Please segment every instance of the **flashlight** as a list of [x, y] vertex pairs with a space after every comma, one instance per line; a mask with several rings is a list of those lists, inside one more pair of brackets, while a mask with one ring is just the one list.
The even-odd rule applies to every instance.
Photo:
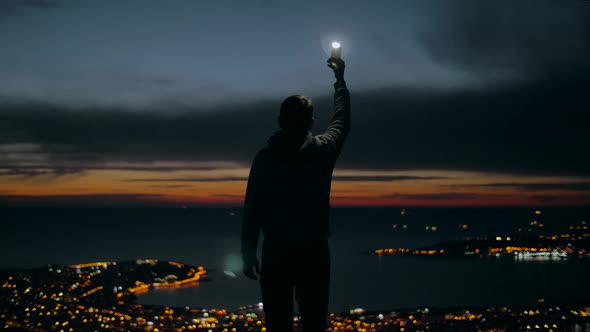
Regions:
[[341, 46], [339, 42], [334, 41], [334, 42], [331, 43], [332, 48], [331, 51], [331, 57], [334, 58], [340, 58], [341, 54]]

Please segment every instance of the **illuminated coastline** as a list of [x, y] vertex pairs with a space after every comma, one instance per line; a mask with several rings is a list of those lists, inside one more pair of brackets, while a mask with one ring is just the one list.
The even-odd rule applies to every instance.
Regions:
[[[197, 284], [208, 274], [203, 266], [192, 266], [182, 263], [152, 259], [139, 259], [134, 261], [120, 262], [94, 262], [62, 266], [51, 264], [37, 269], [0, 271], [1, 286], [0, 291], [0, 324], [4, 329], [17, 328], [38, 331], [54, 330], [61, 331], [74, 331], [79, 328], [90, 328], [100, 330], [124, 330], [133, 329], [144, 325], [149, 327], [151, 323], [147, 319], [143, 324], [145, 312], [142, 305], [136, 303], [136, 295], [157, 288], [179, 288]], [[163, 309], [162, 314], [171, 313], [173, 309]]]
[[[457, 258], [464, 257], [475, 257], [480, 258], [509, 256], [518, 261], [545, 259], [557, 261], [572, 258], [590, 258], [590, 233], [584, 220], [578, 225], [572, 225], [560, 232], [544, 232], [545, 225], [536, 220], [530, 223], [530, 227], [526, 233], [520, 226], [514, 234], [482, 236], [468, 236], [461, 240], [443, 242], [433, 245], [415, 249], [399, 247], [379, 248], [363, 253], [381, 256], [407, 256], [448, 257]], [[461, 224], [457, 227], [461, 230], [468, 229], [468, 224]], [[429, 226], [425, 229], [432, 232], [433, 226]], [[534, 214], [538, 215], [542, 212], [537, 210]], [[396, 224], [393, 229], [398, 229]]]
[[[185, 287], [192, 284], [198, 284], [208, 273], [202, 266], [191, 266], [181, 263], [146, 259], [127, 262], [100, 262], [61, 266], [51, 264], [38, 269], [0, 271], [0, 327], [6, 330], [51, 331], [176, 331], [194, 330], [212, 332], [266, 332], [262, 303], [241, 307], [235, 310], [212, 308], [175, 307], [137, 304], [135, 295], [153, 288]], [[374, 312], [359, 308], [339, 313], [330, 313], [327, 332], [359, 331], [364, 332], [389, 331], [409, 332], [428, 331], [510, 331], [514, 330], [569, 331], [579, 331], [590, 328], [590, 307], [582, 305], [550, 305], [540, 298], [533, 306], [499, 306], [451, 308], [413, 308]], [[295, 314], [293, 324], [295, 331], [300, 331], [301, 317]]]

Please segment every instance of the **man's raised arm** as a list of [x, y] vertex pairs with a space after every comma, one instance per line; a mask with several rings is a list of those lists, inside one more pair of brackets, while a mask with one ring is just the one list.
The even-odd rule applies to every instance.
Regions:
[[329, 67], [333, 69], [336, 79], [336, 83], [334, 83], [335, 92], [334, 95], [334, 114], [330, 123], [327, 129], [323, 135], [320, 135], [321, 139], [329, 146], [330, 151], [339, 154], [345, 140], [350, 130], [351, 115], [350, 114], [350, 95], [344, 80], [344, 74], [345, 64], [343, 60], [339, 58], [331, 58], [327, 60]]

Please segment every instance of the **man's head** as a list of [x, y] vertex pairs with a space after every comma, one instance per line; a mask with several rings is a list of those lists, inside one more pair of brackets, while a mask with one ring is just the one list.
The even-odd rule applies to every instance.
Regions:
[[279, 119], [279, 125], [282, 129], [290, 131], [297, 131], [302, 132], [310, 130], [312, 127], [314, 122], [313, 113], [313, 107], [310, 99], [301, 95], [293, 95], [286, 98], [281, 105]]

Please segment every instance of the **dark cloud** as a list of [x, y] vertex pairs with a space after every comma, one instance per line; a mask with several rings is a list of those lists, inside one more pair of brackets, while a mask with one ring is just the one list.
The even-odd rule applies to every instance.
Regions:
[[459, 205], [464, 201], [468, 200], [481, 202], [483, 205], [486, 202], [493, 204], [497, 204], [497, 202], [508, 202], [512, 200], [519, 201], [528, 201], [552, 204], [557, 204], [586, 205], [590, 200], [590, 195], [565, 195], [561, 194], [549, 195], [516, 195], [494, 194], [488, 194], [461, 192], [443, 192], [441, 193], [413, 194], [395, 193], [377, 196], [343, 195], [332, 195], [331, 199], [360, 200], [375, 200], [384, 199], [421, 202], [427, 201], [446, 202], [452, 202]]
[[245, 177], [212, 177], [210, 178], [156, 178], [134, 179], [128, 179], [120, 180], [123, 182], [226, 182], [241, 181], [245, 181], [249, 178]]
[[[347, 189], [343, 190], [335, 189], [333, 189], [332, 188], [331, 193], [341, 193], [339, 194], [346, 193], [356, 193], [354, 194], [361, 193], [373, 193], [373, 191], [369, 190], [357, 189], [351, 190]], [[352, 187], [356, 187], [358, 186], [354, 186]]]
[[362, 199], [366, 200], [367, 199], [372, 200], [376, 198], [374, 197], [368, 196], [350, 195], [341, 195], [337, 194], [335, 195], [330, 195], [330, 198], [333, 199], [340, 199], [355, 200]]
[[355, 181], [362, 182], [391, 182], [396, 181], [419, 180], [427, 180], [450, 179], [447, 177], [425, 176], [416, 176], [396, 175], [374, 176], [365, 176], [361, 175], [357, 176], [351, 176], [335, 175], [332, 180], [341, 181], [347, 181], [351, 182]]
[[30, 205], [41, 206], [69, 206], [73, 207], [78, 206], [149, 206], [153, 205], [154, 200], [158, 200], [158, 204], [168, 205], [173, 205], [177, 203], [170, 203], [162, 202], [161, 199], [166, 197], [165, 195], [153, 194], [128, 193], [124, 194], [95, 194], [73, 195], [0, 195], [0, 206], [4, 205], [15, 206], [23, 205], [26, 206]]
[[72, 155], [70, 160], [71, 166], [47, 165], [34, 165], [24, 166], [20, 163], [10, 164], [0, 164], [0, 176], [20, 176], [24, 179], [47, 175], [55, 177], [66, 175], [79, 174], [83, 174], [88, 171], [97, 170], [118, 170], [139, 172], [143, 171], [148, 172], [167, 172], [184, 171], [188, 170], [193, 171], [204, 171], [230, 168], [229, 166], [225, 167], [221, 165], [213, 166], [153, 166], [145, 165], [105, 166], [80, 163], [74, 159], [76, 155]]
[[4, 169], [0, 168], [0, 176], [18, 176], [24, 179], [38, 177], [43, 176], [58, 177], [66, 175], [76, 174], [80, 174], [82, 172], [78, 169], [60, 168], [47, 167], [39, 169], [29, 168], [17, 168], [11, 167]]
[[395, 199], [405, 200], [428, 201], [432, 200], [439, 201], [445, 201], [462, 200], [475, 199], [479, 200], [488, 199], [508, 199], [512, 196], [502, 195], [487, 194], [469, 193], [460, 193], [452, 192], [450, 193], [442, 193], [420, 194], [412, 194], [394, 193], [380, 196], [380, 198]]
[[[482, 88], [442, 91], [392, 88], [368, 92], [356, 92], [353, 77], [349, 84], [352, 96], [353, 126], [347, 143], [337, 166], [341, 168], [400, 170], [419, 169], [465, 170], [526, 174], [572, 175], [590, 175], [590, 155], [586, 153], [590, 140], [586, 127], [590, 116], [585, 110], [590, 108], [586, 93], [590, 85], [590, 77], [581, 73], [570, 72], [553, 74], [536, 80], [519, 81]], [[35, 142], [49, 158], [48, 164], [67, 165], [70, 170], [81, 164], [99, 166], [106, 162], [191, 161], [231, 160], [247, 167], [258, 149], [264, 146], [269, 135], [277, 129], [276, 120], [279, 99], [225, 110], [179, 110], [175, 112], [130, 112], [118, 110], [92, 109], [72, 110], [37, 104], [0, 104], [0, 143]], [[317, 130], [325, 127], [331, 115], [332, 101], [330, 97], [315, 99]]]
[[354, 94], [354, 122], [349, 141], [343, 153], [340, 164], [358, 165], [367, 164], [374, 168], [415, 169], [442, 169], [488, 171], [505, 173], [566, 175], [573, 174], [589, 175], [590, 171], [590, 157], [585, 151], [590, 141], [590, 137], [584, 128], [590, 117], [584, 110], [590, 106], [584, 95], [590, 85], [590, 78], [574, 73], [566, 75], [551, 75], [539, 80], [515, 82], [478, 89], [447, 92], [430, 92], [426, 90], [384, 91], [365, 94]]
[[158, 188], [190, 188], [193, 186], [189, 185], [185, 185], [177, 184], [178, 185], [172, 184], [168, 184], [166, 185], [150, 185], [147, 187]]
[[64, 163], [76, 165], [80, 163], [97, 165], [108, 162], [193, 161], [230, 160], [250, 161], [253, 156], [255, 147], [264, 144], [269, 131], [275, 127], [276, 117], [274, 105], [249, 105], [238, 109], [222, 112], [212, 110], [166, 112], [150, 112], [146, 113], [109, 109], [66, 109], [48, 105], [6, 103], [0, 106], [0, 143], [34, 142], [40, 145], [40, 150], [48, 155], [49, 163]]
[[574, 1], [562, 2], [525, 0], [521, 1], [482, 2], [464, 1], [449, 7], [447, 3], [434, 6], [433, 16], [428, 27], [420, 36], [420, 40], [434, 60], [446, 66], [491, 74], [523, 74], [527, 76], [542, 75], [549, 71], [558, 70], [580, 70], [582, 66], [586, 72], [590, 67], [587, 59], [590, 46], [587, 41], [590, 36], [590, 7], [587, 1]]
[[210, 195], [213, 197], [226, 198], [234, 198], [243, 199], [244, 197], [244, 195], [232, 194], [214, 194]]
[[445, 187], [450, 187], [467, 188], [471, 187], [488, 188], [514, 188], [525, 191], [536, 191], [555, 190], [578, 191], [590, 191], [590, 182], [580, 182], [578, 183], [490, 183], [480, 184], [458, 185], [445, 185]]
[[[448, 177], [432, 177], [410, 176], [400, 175], [394, 176], [350, 176], [334, 175], [333, 180], [337, 181], [360, 182], [380, 182], [397, 181], [420, 180], [448, 179]], [[120, 181], [129, 182], [217, 182], [240, 181], [247, 181], [248, 177], [213, 177], [209, 178], [156, 178], [134, 179], [126, 179]]]
[[584, 202], [587, 206], [590, 202], [590, 195], [532, 195], [531, 198], [546, 203], [553, 203], [562, 201], [563, 202], [574, 202], [574, 204], [580, 202]]

